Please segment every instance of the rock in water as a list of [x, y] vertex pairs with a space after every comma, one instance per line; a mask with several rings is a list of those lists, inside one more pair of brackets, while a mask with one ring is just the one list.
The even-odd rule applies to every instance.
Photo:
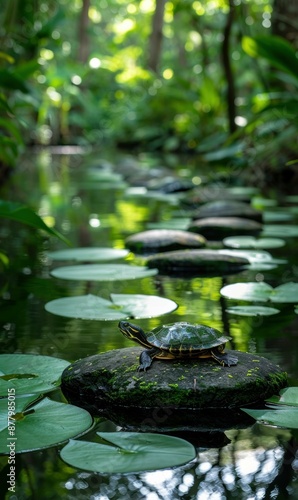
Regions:
[[178, 427], [204, 429], [225, 429], [233, 426], [239, 417], [241, 407], [255, 404], [271, 396], [287, 385], [287, 374], [267, 359], [253, 354], [232, 351], [228, 351], [236, 354], [239, 360], [237, 366], [223, 367], [211, 359], [177, 360], [155, 360], [148, 372], [138, 372], [139, 358], [142, 348], [134, 347], [114, 350], [76, 361], [65, 369], [62, 375], [62, 391], [69, 402], [86, 409], [94, 415], [103, 415], [119, 421], [122, 415], [124, 420], [131, 418], [145, 428], [152, 426], [167, 428]]
[[166, 274], [178, 276], [221, 276], [242, 271], [245, 267], [249, 265], [249, 261], [245, 258], [237, 256], [231, 256], [227, 251], [226, 255], [224, 252], [219, 253], [217, 250], [197, 249], [199, 250], [179, 250], [159, 253], [149, 257], [147, 261], [148, 268], [157, 268], [161, 274]]
[[262, 224], [253, 220], [237, 217], [207, 217], [209, 218], [204, 218], [193, 221], [188, 228], [189, 231], [201, 234], [208, 240], [221, 240], [226, 237], [231, 236], [243, 235], [256, 236], [262, 231]]
[[128, 237], [125, 242], [127, 248], [137, 253], [145, 254], [189, 248], [200, 248], [206, 245], [206, 239], [201, 235], [181, 230], [161, 229], [153, 229], [134, 234]]

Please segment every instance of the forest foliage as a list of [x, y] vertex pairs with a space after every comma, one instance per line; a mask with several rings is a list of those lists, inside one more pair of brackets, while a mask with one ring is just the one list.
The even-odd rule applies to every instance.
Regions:
[[250, 162], [270, 162], [274, 168], [296, 158], [298, 65], [294, 44], [273, 31], [273, 19], [279, 2], [243, 0], [142, 0], [136, 3], [125, 0], [49, 0], [11, 0], [4, 5], [0, 17], [1, 50], [0, 55], [0, 162], [5, 168], [14, 166], [20, 153], [28, 146], [70, 144], [100, 148], [109, 146], [204, 154], [209, 161], [235, 156], [243, 159], [243, 152]]

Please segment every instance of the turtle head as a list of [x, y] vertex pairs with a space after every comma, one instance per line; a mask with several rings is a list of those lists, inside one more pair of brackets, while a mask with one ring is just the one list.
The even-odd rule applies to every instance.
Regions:
[[144, 346], [148, 347], [148, 343], [146, 339], [146, 336], [143, 330], [138, 326], [134, 324], [125, 321], [121, 321], [118, 323], [118, 327], [123, 335], [129, 339], [137, 342]]

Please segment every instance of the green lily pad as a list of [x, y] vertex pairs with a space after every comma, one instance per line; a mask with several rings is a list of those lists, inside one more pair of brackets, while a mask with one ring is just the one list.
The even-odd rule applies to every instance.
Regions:
[[272, 302], [279, 303], [293, 303], [297, 302], [298, 290], [298, 283], [290, 282], [280, 285], [274, 289], [270, 295], [270, 299]]
[[49, 252], [47, 254], [51, 259], [56, 260], [71, 260], [88, 262], [93, 261], [109, 261], [123, 258], [128, 255], [129, 251], [124, 249], [103, 248], [86, 247], [88, 248], [75, 248]]
[[68, 280], [106, 281], [124, 280], [133, 279], [137, 279], [156, 275], [158, 271], [155, 269], [149, 269], [145, 267], [125, 264], [84, 264], [86, 265], [69, 266], [65, 266], [54, 269], [51, 273], [51, 275], [57, 278]]
[[218, 252], [226, 254], [233, 256], [246, 258], [250, 263], [247, 269], [252, 270], [268, 270], [276, 268], [280, 264], [284, 264], [288, 262], [284, 259], [273, 258], [270, 253], [263, 250], [249, 250], [223, 249]]
[[252, 301], [265, 302], [269, 300], [269, 296], [273, 289], [270, 285], [263, 282], [249, 282], [247, 283], [238, 283], [225, 286], [220, 290], [220, 294], [225, 297], [229, 299], [241, 300]]
[[284, 238], [289, 237], [298, 237], [298, 226], [292, 225], [280, 224], [267, 224], [269, 225], [264, 225], [262, 234], [260, 235], [263, 237]]
[[276, 404], [288, 405], [293, 406], [297, 406], [298, 408], [298, 387], [288, 387], [286, 388], [281, 390], [279, 394], [279, 396], [273, 396], [265, 401]]
[[173, 229], [186, 230], [189, 225], [191, 221], [191, 219], [189, 218], [182, 217], [178, 218], [174, 218], [167, 220], [156, 222], [154, 222], [148, 223], [146, 227], [149, 229]]
[[228, 237], [223, 240], [225, 246], [237, 249], [248, 249], [252, 248], [257, 249], [266, 249], [277, 248], [281, 247], [285, 245], [285, 240], [278, 238], [257, 238], [249, 236], [237, 236], [233, 237]]
[[254, 196], [252, 199], [252, 206], [257, 209], [262, 209], [268, 207], [276, 207], [277, 205], [277, 201], [274, 199], [262, 198], [264, 197], [258, 196]]
[[68, 444], [61, 450], [60, 455], [63, 460], [70, 465], [85, 470], [109, 474], [118, 473], [127, 473], [147, 471], [177, 466], [188, 462], [192, 460], [196, 457], [196, 452], [193, 446], [188, 442], [180, 438], [158, 434], [150, 433], [118, 432], [112, 433], [97, 433], [107, 444], [70, 440]]
[[135, 318], [147, 318], [159, 316], [171, 312], [177, 308], [177, 303], [169, 299], [156, 296], [132, 294], [111, 294], [111, 301], [102, 298], [91, 294], [82, 296], [61, 298], [49, 302], [45, 305], [45, 309], [50, 313], [65, 317], [76, 318], [91, 320], [117, 320]]
[[298, 408], [294, 408], [274, 410], [249, 410], [243, 408], [242, 410], [249, 415], [261, 423], [287, 428], [298, 429]]
[[269, 301], [277, 303], [290, 303], [297, 302], [298, 288], [298, 283], [289, 282], [276, 287], [275, 289], [270, 285], [263, 282], [250, 282], [246, 283], [238, 283], [225, 286], [220, 291], [221, 295], [229, 299], [264, 302]]
[[263, 219], [264, 223], [278, 222], [282, 222], [292, 220], [294, 219], [294, 215], [288, 211], [287, 212], [283, 211], [264, 211], [263, 214]]
[[227, 312], [233, 314], [243, 316], [270, 316], [276, 314], [280, 312], [279, 309], [262, 306], [233, 306], [235, 307], [230, 307], [226, 309]]
[[0, 365], [1, 369], [0, 376], [0, 397], [7, 397], [8, 393], [8, 389], [14, 389], [17, 395], [43, 393], [51, 391], [57, 388], [60, 383], [60, 376], [62, 372], [70, 363], [62, 359], [45, 356], [26, 354], [2, 354], [0, 357]]
[[279, 396], [274, 396], [267, 400], [266, 401], [266, 406], [270, 406], [271, 410], [264, 409], [258, 410], [254, 410], [242, 408], [242, 410], [254, 418], [260, 423], [289, 428], [294, 429], [298, 429], [298, 387], [290, 387], [281, 390]]
[[[42, 449], [53, 446], [64, 442], [70, 438], [79, 436], [93, 425], [93, 420], [91, 416], [86, 410], [69, 404], [59, 403], [46, 398], [35, 404], [28, 407], [33, 398], [17, 398], [15, 401], [14, 419], [8, 419], [8, 400], [0, 400], [0, 453], [9, 454], [12, 448], [16, 453]], [[7, 446], [11, 443], [11, 447]]]

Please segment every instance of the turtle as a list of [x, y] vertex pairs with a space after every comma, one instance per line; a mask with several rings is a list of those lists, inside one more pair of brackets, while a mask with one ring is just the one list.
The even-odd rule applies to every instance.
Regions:
[[146, 333], [139, 326], [126, 321], [120, 321], [118, 327], [124, 336], [148, 348], [140, 354], [138, 371], [142, 370], [146, 371], [151, 365], [154, 358], [159, 359], [200, 358], [212, 358], [223, 366], [229, 366], [236, 365], [238, 361], [237, 357], [229, 353], [224, 352], [225, 343], [231, 338], [224, 335], [219, 331], [206, 325], [198, 324], [193, 324], [186, 322], [178, 322], [164, 325], [157, 327]]

